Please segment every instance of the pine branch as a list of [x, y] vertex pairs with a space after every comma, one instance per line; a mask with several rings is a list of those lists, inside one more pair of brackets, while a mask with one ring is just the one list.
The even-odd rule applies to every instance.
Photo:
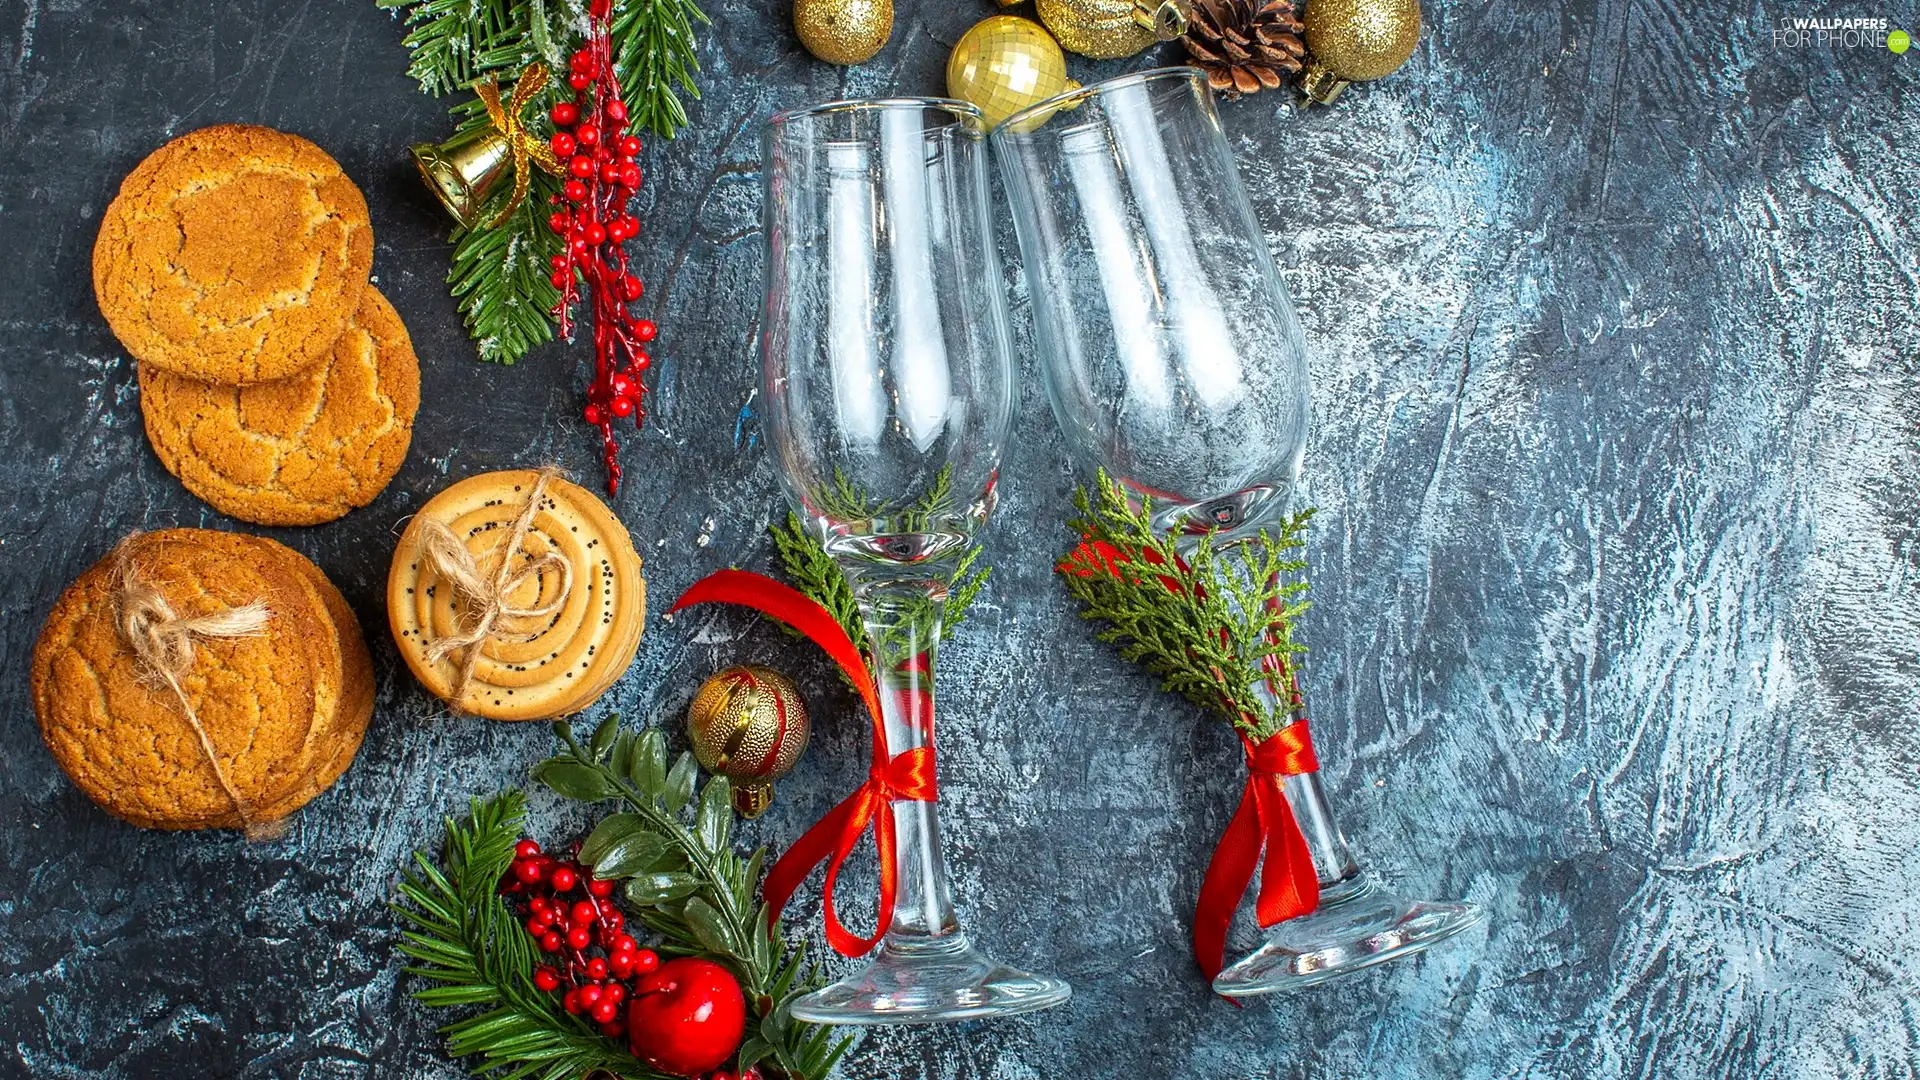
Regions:
[[[618, 714], [607, 717], [584, 747], [564, 720], [554, 723], [563, 751], [534, 767], [534, 778], [565, 797], [583, 801], [622, 800], [627, 810], [604, 818], [582, 845], [578, 856], [602, 879], [625, 880], [624, 894], [643, 925], [665, 939], [660, 952], [704, 956], [728, 965], [740, 979], [759, 1025], [751, 1026], [738, 1058], [739, 1069], [771, 1063], [796, 1080], [822, 1080], [850, 1043], [823, 1029], [791, 1019], [790, 1000], [818, 984], [801, 947], [787, 949], [776, 917], [754, 899], [766, 850], [741, 859], [729, 841], [734, 815], [730, 782], [715, 776], [696, 791], [697, 765], [686, 752], [668, 767], [665, 739], [656, 728], [637, 733], [621, 730]], [[691, 826], [682, 813], [692, 807]]]
[[[490, 74], [509, 86], [536, 60], [564, 75], [567, 58], [582, 38], [587, 18], [580, 0], [374, 0], [381, 9], [395, 13], [410, 30], [402, 42], [411, 54], [408, 72], [427, 93], [437, 96], [467, 89]], [[550, 258], [561, 251], [562, 239], [546, 226], [551, 200], [560, 190], [560, 179], [536, 171], [528, 195], [502, 226], [455, 231], [449, 285], [482, 360], [511, 363], [556, 335], [550, 317], [560, 297], [550, 280]], [[710, 21], [694, 0], [618, 0], [610, 23], [615, 69], [634, 126], [670, 140], [688, 120], [678, 92], [698, 97], [694, 28]], [[451, 107], [456, 132], [465, 133], [489, 122], [477, 99], [467, 99]], [[531, 116], [543, 116], [569, 91], [558, 77], [527, 107]], [[511, 192], [505, 184], [481, 213], [489, 221]]]
[[516, 73], [534, 58], [556, 66], [564, 59], [560, 48], [578, 34], [572, 27], [583, 17], [578, 7], [563, 0], [374, 0], [380, 9], [395, 13], [410, 30], [402, 43], [411, 53], [408, 74], [419, 82], [423, 91], [435, 96], [466, 89], [489, 72]]
[[398, 949], [415, 963], [404, 969], [411, 975], [439, 984], [413, 993], [413, 997], [432, 1007], [458, 1006], [484, 1010], [441, 1028], [451, 1057], [479, 1057], [474, 1075], [502, 1078], [539, 1077], [543, 1080], [574, 1080], [597, 1068], [627, 1080], [665, 1080], [615, 1043], [596, 1034], [533, 985], [534, 943], [498, 893], [499, 882], [511, 863], [524, 824], [525, 798], [515, 789], [486, 800], [473, 800], [465, 822], [448, 821], [444, 868], [417, 852], [413, 869], [404, 873], [398, 890], [403, 900], [391, 906], [407, 926]]
[[1079, 516], [1068, 523], [1084, 540], [1055, 567], [1070, 593], [1083, 603], [1082, 617], [1106, 624], [1096, 636], [1119, 647], [1121, 656], [1162, 678], [1162, 687], [1222, 715], [1256, 742], [1291, 722], [1297, 681], [1294, 658], [1306, 649], [1292, 638], [1293, 622], [1308, 609], [1305, 561], [1297, 557], [1312, 510], [1302, 511], [1281, 522], [1277, 535], [1266, 531], [1221, 553], [1211, 531], [1183, 555], [1173, 539], [1154, 528], [1149, 501], [1134, 509], [1125, 489], [1102, 471], [1091, 496], [1084, 488], [1075, 493]]
[[707, 25], [710, 19], [693, 0], [631, 0], [617, 5], [610, 32], [623, 94], [634, 123], [670, 140], [689, 121], [675, 88], [697, 99], [701, 96], [692, 75], [700, 69], [694, 53], [694, 24]]
[[534, 346], [553, 340], [555, 332], [550, 313], [560, 300], [551, 280], [550, 258], [560, 253], [563, 239], [546, 226], [547, 198], [560, 190], [557, 179], [537, 172], [526, 198], [500, 227], [456, 231], [448, 281], [470, 336], [483, 360], [512, 364]]

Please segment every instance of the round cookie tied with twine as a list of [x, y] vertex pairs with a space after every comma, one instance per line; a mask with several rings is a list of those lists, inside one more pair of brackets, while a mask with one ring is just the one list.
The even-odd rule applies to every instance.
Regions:
[[56, 604], [34, 649], [30, 692], [44, 738], [55, 758], [79, 788], [109, 813], [139, 825], [166, 829], [242, 828], [255, 840], [279, 835], [285, 818], [333, 782], [348, 765], [362, 741], [373, 703], [372, 667], [357, 622], [336, 589], [302, 556], [268, 539], [208, 530], [178, 529], [131, 535], [69, 587]]
[[626, 671], [638, 647], [645, 617], [645, 588], [640, 559], [625, 528], [597, 496], [548, 469], [492, 472], [462, 480], [433, 497], [412, 519], [397, 548], [388, 579], [388, 612], [393, 635], [411, 670], [424, 686], [459, 712], [501, 720], [549, 719], [585, 709]]

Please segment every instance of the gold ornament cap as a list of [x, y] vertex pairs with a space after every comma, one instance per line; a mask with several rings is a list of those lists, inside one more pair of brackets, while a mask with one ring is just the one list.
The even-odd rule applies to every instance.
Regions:
[[692, 753], [703, 768], [733, 781], [735, 808], [746, 817], [756, 817], [772, 803], [774, 782], [789, 773], [805, 750], [810, 734], [810, 722], [803, 698], [792, 681], [777, 670], [758, 665], [741, 665], [717, 671], [702, 684], [689, 706], [687, 720]]
[[1314, 0], [1306, 6], [1302, 35], [1311, 59], [1302, 78], [1302, 88], [1312, 102], [1330, 104], [1350, 82], [1379, 79], [1401, 68], [1416, 48], [1421, 34], [1421, 13], [1418, 0]]
[[1191, 0], [1036, 0], [1036, 13], [1065, 50], [1094, 59], [1112, 59], [1134, 55], [1157, 41], [1171, 41], [1184, 34], [1191, 14]]
[[488, 200], [513, 173], [512, 149], [507, 138], [492, 128], [482, 128], [452, 137], [441, 144], [419, 143], [411, 147], [411, 156], [429, 187], [462, 228], [471, 228], [480, 222], [482, 209]]
[[975, 24], [956, 42], [947, 66], [948, 95], [979, 107], [989, 128], [999, 125], [1014, 113], [1080, 85], [1067, 77], [1065, 57], [1059, 45], [1042, 25], [1023, 17], [995, 14]]
[[804, 46], [818, 59], [838, 65], [855, 65], [871, 59], [889, 40], [894, 20], [893, 0], [796, 0], [793, 11], [794, 27]]

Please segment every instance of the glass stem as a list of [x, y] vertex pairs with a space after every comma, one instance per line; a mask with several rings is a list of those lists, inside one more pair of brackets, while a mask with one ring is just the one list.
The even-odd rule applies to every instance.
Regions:
[[[1283, 790], [1312, 857], [1322, 891], [1321, 905], [1344, 899], [1365, 887], [1359, 868], [1332, 812], [1318, 770], [1309, 773], [1287, 776], [1282, 779]], [[1290, 723], [1304, 723], [1307, 718], [1304, 696], [1300, 688], [1298, 659], [1295, 655], [1285, 666], [1285, 672], [1256, 684], [1256, 692], [1292, 717]]]
[[[934, 742], [934, 666], [947, 586], [935, 581], [856, 583], [855, 590], [869, 637], [871, 655], [882, 712], [885, 741], [890, 757]], [[957, 933], [959, 926], [949, 893], [935, 801], [900, 800], [891, 804], [898, 838], [897, 856], [898, 886], [894, 916], [888, 931], [888, 940], [938, 938]]]

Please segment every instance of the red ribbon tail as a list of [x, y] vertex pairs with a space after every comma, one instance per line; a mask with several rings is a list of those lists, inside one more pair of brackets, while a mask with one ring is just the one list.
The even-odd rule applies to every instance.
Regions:
[[1277, 777], [1267, 774], [1249, 775], [1237, 810], [1216, 847], [1201, 888], [1192, 931], [1194, 956], [1209, 982], [1224, 968], [1225, 942], [1232, 920], [1259, 864], [1261, 881], [1256, 901], [1257, 921], [1262, 928], [1312, 912], [1319, 902], [1319, 882], [1310, 851]]
[[886, 810], [884, 802], [876, 796], [869, 785], [862, 785], [798, 838], [769, 869], [761, 889], [771, 917], [777, 917], [817, 865], [828, 863], [823, 893], [825, 931], [830, 945], [844, 956], [860, 956], [871, 950], [891, 923], [895, 889], [888, 887], [893, 868], [894, 831], [889, 809], [875, 827], [875, 843], [881, 857], [882, 883], [875, 935], [866, 939], [845, 928], [838, 918], [834, 898], [834, 889], [839, 869], [879, 810]]
[[1318, 874], [1302, 831], [1277, 778], [1269, 776], [1252, 778], [1257, 785], [1256, 798], [1265, 832], [1265, 853], [1256, 905], [1257, 923], [1264, 928], [1307, 914], [1317, 908], [1320, 892]]
[[1210, 981], [1223, 969], [1226, 936], [1239, 902], [1251, 882], [1260, 853], [1262, 834], [1254, 785], [1255, 778], [1250, 777], [1234, 815], [1214, 851], [1200, 890], [1192, 930], [1194, 956], [1205, 977]]

